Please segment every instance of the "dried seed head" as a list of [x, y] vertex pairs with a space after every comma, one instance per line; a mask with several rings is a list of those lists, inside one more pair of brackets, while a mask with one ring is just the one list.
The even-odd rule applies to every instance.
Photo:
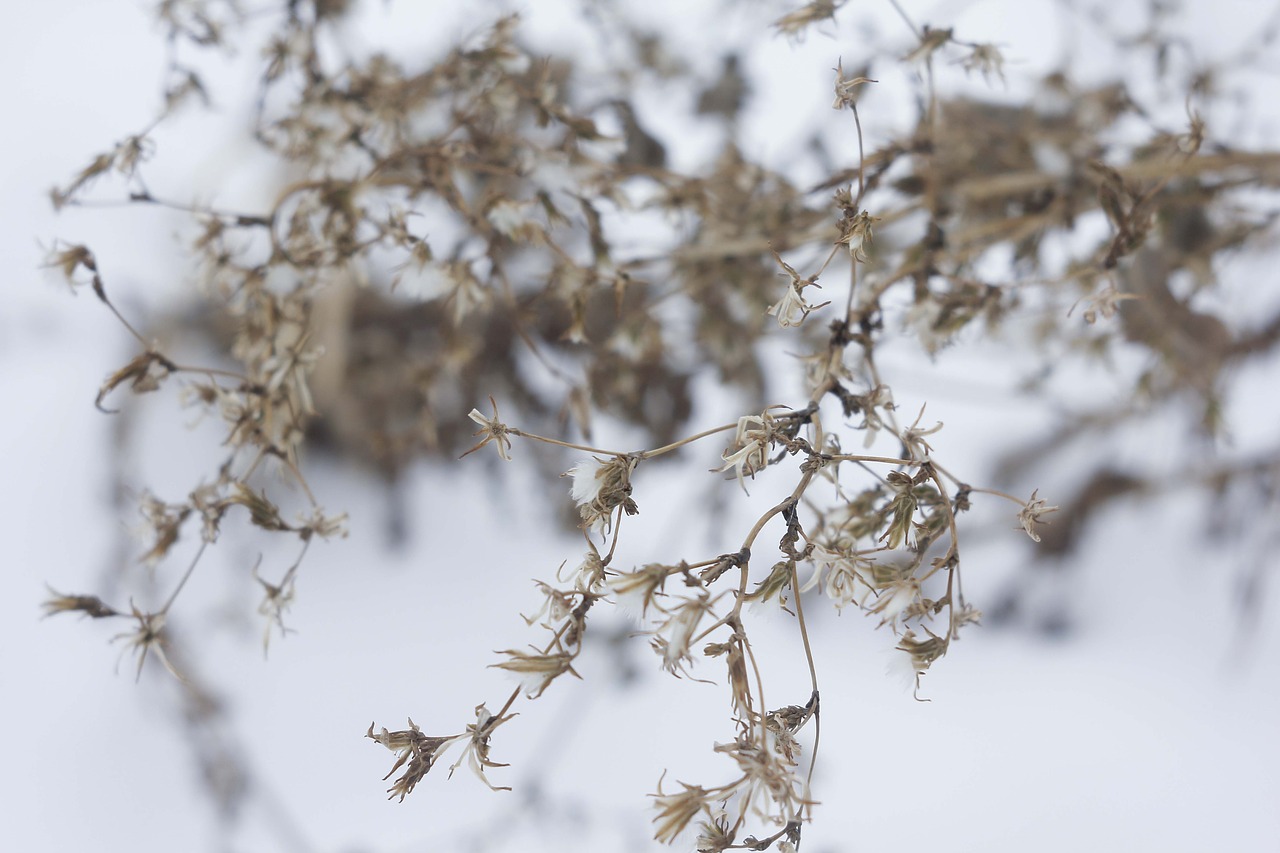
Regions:
[[1022, 528], [1033, 541], [1040, 542], [1041, 538], [1035, 529], [1035, 524], [1044, 523], [1043, 516], [1059, 510], [1059, 506], [1048, 506], [1045, 500], [1037, 498], [1038, 488], [1032, 494], [1027, 502], [1018, 513], [1017, 518]]
[[60, 613], [73, 612], [78, 612], [95, 619], [122, 615], [95, 596], [83, 595], [66, 595], [47, 587], [51, 597], [41, 604], [45, 611], [45, 617]]
[[842, 3], [837, 0], [813, 0], [802, 7], [784, 15], [773, 22], [773, 26], [779, 33], [795, 39], [801, 38], [808, 27], [824, 21], [831, 20]]
[[567, 672], [578, 678], [582, 677], [572, 669], [573, 654], [565, 653], [531, 653], [514, 650], [503, 650], [496, 653], [507, 655], [510, 659], [489, 666], [513, 673], [519, 676], [522, 689], [529, 698], [536, 698], [541, 695], [554, 679]]
[[510, 461], [509, 451], [511, 446], [508, 427], [500, 421], [496, 401], [491, 397], [489, 398], [493, 412], [493, 418], [487, 418], [477, 409], [473, 408], [467, 416], [482, 428], [473, 434], [484, 437], [481, 441], [462, 454], [463, 458], [489, 443], [494, 442], [500, 457], [506, 461]]
[[654, 800], [654, 808], [659, 812], [652, 820], [657, 825], [654, 837], [658, 842], [671, 844], [699, 813], [710, 814], [710, 805], [714, 798], [712, 794], [705, 789], [684, 783], [679, 783], [684, 790], [675, 794], [663, 794], [660, 782], [658, 793], [650, 795]]
[[992, 75], [996, 76], [1003, 82], [1005, 78], [1003, 73], [1004, 57], [996, 45], [987, 43], [973, 45], [970, 54], [960, 61], [966, 72], [979, 71], [989, 84]]
[[859, 86], [868, 83], [879, 82], [870, 78], [859, 75], [849, 78], [844, 77], [841, 59], [836, 69], [835, 94], [835, 99], [832, 106], [837, 110], [848, 108], [852, 109], [856, 107], [856, 91]]
[[633, 456], [616, 456], [606, 460], [593, 457], [579, 463], [563, 475], [572, 478], [571, 496], [577, 504], [584, 526], [591, 529], [607, 531], [611, 529], [614, 511], [620, 507], [627, 515], [635, 515], [639, 510], [631, 495], [632, 489], [630, 478], [638, 462]]
[[934, 53], [940, 48], [952, 40], [953, 29], [943, 29], [931, 28], [925, 24], [920, 39], [920, 43], [910, 52], [901, 59], [906, 62], [926, 63], [930, 61]]

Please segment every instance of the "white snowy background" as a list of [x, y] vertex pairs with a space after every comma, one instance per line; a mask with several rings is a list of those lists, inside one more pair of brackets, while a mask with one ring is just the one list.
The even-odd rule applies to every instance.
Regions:
[[[4, 135], [0, 150], [0, 487], [0, 729], [7, 737], [0, 788], [0, 835], [7, 850], [200, 851], [653, 850], [646, 796], [660, 778], [714, 782], [726, 769], [710, 747], [731, 737], [724, 688], [663, 678], [644, 638], [592, 647], [579, 668], [586, 680], [558, 683], [499, 734], [493, 780], [516, 791], [492, 794], [464, 771], [448, 782], [438, 767], [402, 805], [384, 799], [390, 754], [361, 737], [371, 720], [396, 729], [409, 714], [430, 734], [457, 731], [481, 700], [495, 707], [510, 689], [491, 652], [534, 639], [517, 614], [537, 606], [531, 581], [581, 556], [572, 538], [548, 532], [545, 512], [567, 498], [567, 483], [535, 481], [531, 466], [476, 458], [472, 477], [423, 464], [409, 477], [411, 539], [401, 551], [386, 548], [381, 487], [339, 462], [318, 462], [309, 474], [323, 504], [351, 513], [350, 538], [313, 547], [303, 567], [287, 636], [262, 660], [255, 591], [242, 580], [260, 549], [282, 570], [291, 557], [241, 530], [229, 531], [172, 615], [226, 705], [224, 736], [252, 773], [244, 810], [230, 822], [211, 809], [178, 714], [174, 684], [151, 665], [138, 682], [109, 640], [117, 627], [66, 617], [39, 619], [47, 584], [63, 592], [100, 591], [134, 511], [112, 504], [113, 421], [91, 405], [102, 378], [133, 353], [127, 335], [88, 291], [76, 295], [37, 267], [55, 238], [94, 246], [121, 310], [148, 322], [180, 310], [189, 280], [174, 246], [181, 218], [157, 211], [50, 210], [46, 191], [154, 115], [165, 46], [143, 2], [51, 0], [7, 5], [0, 34]], [[1280, 596], [1266, 583], [1255, 624], [1241, 625], [1235, 597], [1242, 571], [1277, 562], [1274, 537], [1197, 548], [1207, 503], [1186, 493], [1151, 508], [1123, 502], [1097, 521], [1071, 572], [1039, 592], [1045, 608], [1062, 599], [1073, 629], [1057, 637], [1020, 626], [973, 629], [925, 679], [922, 704], [884, 673], [894, 640], [862, 616], [811, 606], [825, 727], [814, 793], [822, 803], [803, 841], [806, 851], [1280, 850]], [[798, 46], [762, 30], [785, 6], [652, 2], [624, 7], [664, 28], [709, 78], [727, 45], [747, 45], [754, 95], [744, 135], [758, 155], [777, 164], [831, 117], [829, 87], [837, 58], [854, 67], [869, 38], [910, 41], [888, 4], [864, 1]], [[993, 443], [1036, 433], [1052, 415], [969, 368], [992, 356], [962, 345], [932, 363], [903, 349], [884, 369], [906, 412], [928, 400], [928, 417], [947, 423], [933, 441], [939, 457], [978, 482]], [[190, 114], [160, 134], [152, 181], [184, 195], [247, 208], [268, 204], [277, 184], [242, 137], [252, 57], [239, 57], [220, 81], [212, 116]], [[384, 48], [410, 63], [478, 30], [501, 8], [522, 8], [530, 44], [604, 61], [575, 3], [450, 4], [374, 2], [344, 31], [354, 52]], [[915, 18], [1005, 46], [1011, 82], [1066, 60], [1098, 80], [1117, 57], [1095, 48], [1087, 27], [1052, 2], [903, 2]], [[675, 470], [638, 473], [640, 514], [626, 530], [635, 560], [675, 558], [683, 545], [718, 554], [741, 536], [687, 523], [711, 489], [737, 489], [731, 482], [682, 486]], [[129, 483], [184, 495], [215, 457], [216, 432], [187, 428], [172, 393], [141, 401]], [[969, 521], [990, 532], [966, 557], [966, 594], [981, 608], [1032, 558], [1032, 548], [1005, 504], [982, 501]], [[1187, 0], [1179, 23], [1207, 55], [1226, 55], [1250, 38], [1272, 3]], [[1237, 452], [1270, 445], [1276, 437], [1278, 371], [1261, 366], [1228, 412]], [[809, 687], [792, 621], [779, 615], [762, 628], [773, 704], [804, 700]], [[1118, 460], [1159, 460], [1160, 447], [1189, 447], [1182, 427], [1156, 425], [1096, 450]], [[658, 94], [648, 121], [680, 160], [702, 157], [718, 143], [715, 127], [666, 127]], [[1275, 106], [1241, 130], [1240, 144], [1280, 143]], [[863, 109], [864, 127], [905, 121], [909, 105], [886, 97]], [[1280, 57], [1264, 58], [1259, 92], [1276, 85]], [[598, 633], [625, 635], [627, 622], [602, 613]], [[1253, 277], [1253, 292], [1276, 292], [1274, 267]], [[694, 429], [738, 416], [710, 410], [696, 415]], [[1276, 506], [1248, 508], [1274, 525]], [[686, 475], [709, 468], [700, 457], [681, 467]], [[179, 553], [161, 571], [179, 571]]]

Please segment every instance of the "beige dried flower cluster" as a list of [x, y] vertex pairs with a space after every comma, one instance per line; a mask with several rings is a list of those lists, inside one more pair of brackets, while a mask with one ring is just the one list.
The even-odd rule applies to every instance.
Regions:
[[[1005, 466], [1010, 477], [1099, 430], [1194, 400], [1204, 432], [1216, 435], [1235, 365], [1280, 345], [1280, 317], [1238, 334], [1170, 285], [1175, 275], [1210, 290], [1217, 258], [1267, 234], [1272, 222], [1245, 193], [1280, 185], [1280, 154], [1232, 150], [1188, 107], [1185, 129], [1122, 145], [1119, 128], [1147, 115], [1123, 87], [1080, 85], [1064, 72], [1036, 81], [1036, 101], [1014, 105], [938, 95], [937, 75], [1005, 77], [1003, 50], [909, 20], [900, 44], [888, 44], [848, 76], [837, 58], [833, 106], [845, 146], [816, 158], [827, 177], [810, 187], [750, 159], [737, 115], [747, 90], [734, 58], [701, 100], [703, 120], [725, 124], [726, 144], [706, 167], [676, 170], [630, 94], [635, 77], [689, 74], [631, 27], [635, 55], [591, 82], [614, 85], [619, 98], [588, 97], [574, 62], [534, 54], [509, 16], [435, 62], [409, 68], [380, 53], [340, 63], [320, 46], [351, 3], [288, 3], [262, 51], [253, 134], [290, 177], [268, 209], [240, 212], [197, 203], [144, 181], [155, 124], [98, 154], [52, 197], [64, 209], [103, 193], [189, 215], [191, 268], [210, 304], [201, 332], [223, 349], [220, 366], [192, 366], [132, 324], [107, 295], [107, 259], [76, 243], [56, 243], [47, 263], [75, 287], [88, 285], [130, 336], [135, 354], [108, 374], [96, 403], [165, 390], [222, 425], [224, 459], [182, 498], [141, 497], [147, 565], [159, 568], [188, 540], [196, 554], [160, 608], [115, 607], [92, 595], [52, 595], [45, 610], [128, 622], [118, 638], [141, 670], [152, 655], [204, 700], [203, 689], [177, 656], [170, 609], [207, 551], [231, 531], [232, 509], [259, 529], [296, 538], [296, 555], [263, 577], [260, 562], [243, 573], [259, 593], [264, 643], [282, 633], [310, 543], [344, 533], [345, 516], [324, 511], [302, 474], [307, 447], [352, 456], [392, 481], [420, 454], [452, 459], [479, 451], [567, 476], [585, 547], [580, 563], [536, 584], [542, 604], [526, 621], [540, 640], [491, 664], [519, 682], [500, 707], [445, 735], [370, 727], [366, 736], [395, 754], [390, 795], [403, 801], [450, 749], [491, 789], [491, 742], [519, 700], [538, 698], [576, 669], [596, 606], [618, 605], [638, 618], [659, 670], [680, 678], [723, 681], [730, 710], [713, 751], [724, 770], [718, 780], [657, 785], [653, 836], [706, 850], [796, 850], [819, 797], [811, 789], [822, 708], [806, 610], [823, 605], [872, 618], [912, 690], [981, 614], [962, 594], [962, 520], [978, 494], [1012, 502], [1018, 527], [1055, 554], [1070, 547], [1084, 517], [1115, 496], [1145, 491], [1143, 480], [1114, 474], [1063, 508], [972, 485], [946, 462], [942, 422], [898, 420], [896, 387], [879, 358], [887, 341], [912, 336], [931, 357], [965, 337], [994, 333], [1008, 317], [1033, 318], [1052, 358], [1096, 359], [1123, 345], [1149, 357], [1126, 410], [1112, 401], [1066, 416], [1050, 441]], [[638, 566], [616, 563], [617, 544], [644, 503], [643, 472], [691, 446], [715, 445], [720, 463], [689, 462], [687, 482], [767, 493], [773, 503], [738, 529], [725, 526], [722, 553], [669, 554], [659, 542]], [[205, 83], [180, 56], [251, 36], [229, 2], [159, 3], [175, 52], [159, 122], [207, 96]], [[859, 104], [874, 71], [898, 62], [918, 69], [919, 118], [912, 128], [877, 127], [866, 151]], [[755, 645], [756, 610], [782, 611], [802, 641], [809, 695], [764, 698], [772, 674]], [[773, 28], [797, 42], [811, 28], [838, 28], [845, 4], [813, 1], [777, 18]], [[716, 381], [749, 402], [689, 435], [700, 380]], [[597, 447], [591, 434], [601, 416], [631, 428], [648, 449]], [[656, 210], [676, 225], [639, 250], [629, 225]], [[1252, 472], [1230, 468], [1193, 476], [1222, 489]], [[785, 371], [804, 391], [781, 404], [771, 397]], [[1064, 264], [1051, 243], [1065, 236], [1086, 247]], [[992, 258], [1012, 258], [1009, 279], [992, 278]], [[1280, 450], [1251, 473], [1276, 471]], [[1083, 300], [1084, 323], [1068, 315]]]

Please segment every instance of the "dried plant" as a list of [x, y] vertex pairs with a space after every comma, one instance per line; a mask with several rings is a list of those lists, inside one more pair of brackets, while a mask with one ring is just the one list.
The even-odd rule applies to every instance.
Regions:
[[[168, 647], [169, 609], [237, 507], [256, 528], [294, 538], [299, 554], [272, 582], [257, 573], [266, 640], [280, 632], [311, 542], [344, 534], [345, 516], [323, 508], [304, 478], [303, 449], [313, 447], [362, 459], [392, 481], [420, 454], [450, 459], [478, 452], [550, 472], [566, 470], [583, 538], [581, 563], [538, 585], [545, 606], [526, 621], [543, 634], [527, 649], [506, 649], [494, 665], [521, 682], [504, 700], [446, 736], [370, 727], [366, 735], [395, 754], [388, 794], [403, 801], [448, 752], [493, 789], [491, 747], [522, 696], [535, 700], [573, 669], [597, 605], [632, 605], [662, 668], [676, 677], [714, 678], [722, 665], [732, 711], [714, 751], [724, 758], [721, 780], [657, 785], [652, 832], [660, 843], [686, 839], [702, 850], [798, 848], [818, 797], [812, 788], [822, 707], [805, 613], [814, 607], [858, 608], [890, 633], [903, 676], [919, 695], [921, 680], [981, 614], [962, 592], [964, 516], [978, 497], [1011, 502], [1010, 525], [1057, 554], [1072, 546], [1087, 515], [1118, 495], [1162, 490], [1168, 484], [1099, 467], [1076, 500], [1024, 498], [976, 485], [935, 453], [943, 423], [899, 418], [895, 379], [881, 371], [880, 349], [906, 332], [932, 357], [970, 331], [980, 337], [1031, 322], [1051, 363], [1103, 359], [1121, 347], [1143, 353], [1146, 367], [1130, 381], [1132, 404], [1072, 412], [1045, 442], [1007, 457], [1005, 480], [1082, 440], [1193, 399], [1202, 433], [1219, 436], [1234, 365], [1275, 352], [1280, 314], [1237, 332], [1195, 298], [1217, 286], [1216, 263], [1224, 255], [1272, 248], [1275, 199], [1280, 153], [1234, 148], [1200, 116], [1214, 94], [1212, 68], [1184, 82], [1184, 127], [1158, 127], [1122, 83], [1086, 87], [1065, 70], [1037, 81], [1034, 99], [1001, 103], [945, 94], [936, 78], [973, 72], [998, 88], [1013, 69], [997, 46], [902, 17], [910, 48], [888, 45], [851, 74], [835, 56], [834, 117], [850, 142], [812, 188], [750, 159], [738, 117], [748, 93], [740, 58], [730, 56], [695, 108], [727, 129], [722, 151], [705, 169], [678, 170], [630, 97], [627, 74], [690, 74], [623, 20], [635, 56], [615, 69], [614, 95], [593, 100], [570, 59], [536, 57], [511, 16], [424, 68], [406, 68], [380, 53], [341, 64], [320, 49], [328, 26], [350, 12], [345, 2], [280, 3], [255, 95], [255, 139], [292, 177], [269, 210], [227, 211], [153, 189], [144, 178], [156, 128], [208, 89], [181, 57], [254, 34], [237, 3], [165, 0], [157, 10], [176, 48], [158, 121], [100, 154], [51, 196], [59, 209], [86, 204], [92, 192], [185, 212], [196, 229], [186, 251], [209, 310], [201, 330], [224, 349], [218, 365], [185, 365], [119, 311], [95, 250], [58, 243], [47, 262], [74, 286], [88, 285], [136, 343], [137, 354], [105, 380], [96, 403], [124, 407], [122, 396], [170, 390], [223, 424], [225, 459], [181, 500], [141, 499], [150, 544], [141, 560], [161, 564], [184, 537], [199, 541], [197, 555], [161, 609], [117, 608], [91, 595], [53, 595], [45, 609], [127, 621], [122, 639], [142, 670], [151, 652], [182, 680], [189, 677]], [[617, 544], [647, 499], [633, 475], [699, 444], [721, 451], [718, 468], [688, 463], [688, 479], [719, 477], [729, 490], [773, 491], [771, 506], [712, 553], [676, 555], [655, 544], [648, 564], [617, 565]], [[803, 641], [811, 692], [767, 703], [749, 605], [783, 609]], [[859, 113], [859, 99], [899, 62], [918, 68], [918, 120], [900, 134]], [[1246, 464], [1191, 467], [1173, 479], [1223, 490], [1274, 487], [1280, 448]], [[799, 42], [812, 28], [838, 28], [844, 4], [816, 1], [779, 15], [775, 31]], [[692, 418], [711, 420], [693, 384], [710, 376], [749, 403], [694, 432]], [[644, 438], [645, 450], [596, 445], [592, 427], [602, 416]], [[287, 511], [288, 490], [260, 477], [267, 466], [286, 474], [306, 503]], [[640, 241], [629, 230], [657, 212], [666, 224]], [[780, 385], [804, 391], [783, 401], [772, 396]]]

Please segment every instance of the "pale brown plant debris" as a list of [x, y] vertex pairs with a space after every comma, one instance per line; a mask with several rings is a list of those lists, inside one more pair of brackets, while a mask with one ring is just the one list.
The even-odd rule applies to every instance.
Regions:
[[837, 11], [843, 3], [836, 0], [813, 0], [813, 1], [780, 17], [773, 24], [779, 33], [791, 37], [800, 37], [811, 26], [832, 19]]
[[96, 596], [88, 595], [70, 595], [59, 593], [55, 590], [48, 588], [50, 596], [42, 605], [46, 612], [46, 616], [69, 612], [78, 612], [95, 619], [122, 615]]

